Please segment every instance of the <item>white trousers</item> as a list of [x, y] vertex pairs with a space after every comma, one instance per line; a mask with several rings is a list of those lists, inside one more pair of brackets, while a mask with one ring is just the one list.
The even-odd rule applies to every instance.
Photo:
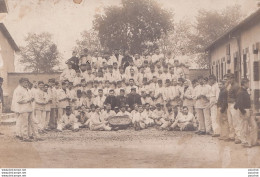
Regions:
[[209, 133], [209, 131], [210, 133], [212, 128], [211, 127], [212, 122], [211, 124], [210, 111], [210, 109], [208, 108], [196, 108], [197, 116], [199, 123], [199, 130], [205, 132]]
[[239, 115], [240, 110], [235, 110], [234, 107], [234, 103], [228, 103], [228, 108], [227, 112], [229, 127], [229, 138], [233, 138], [241, 140], [240, 139], [241, 123], [241, 119]]
[[45, 121], [44, 128], [45, 129], [49, 128], [50, 118], [50, 111], [46, 111]]
[[78, 123], [74, 123], [68, 124], [60, 123], [59, 125], [58, 123], [57, 129], [59, 130], [63, 130], [67, 127], [70, 127], [68, 128], [74, 130], [79, 128], [79, 124]]
[[111, 127], [110, 127], [104, 123], [99, 124], [101, 125], [94, 125], [90, 126], [90, 130], [93, 131], [104, 131], [102, 130], [106, 131], [110, 131], [111, 129]]
[[29, 137], [28, 134], [28, 125], [29, 115], [30, 117], [32, 113], [31, 112], [27, 112], [25, 113], [19, 113], [17, 114], [18, 118], [17, 116], [16, 127], [16, 135], [26, 139]]
[[217, 105], [213, 105], [210, 109], [210, 113], [212, 125], [212, 129], [214, 134], [220, 134], [220, 130], [219, 123], [217, 119], [218, 110], [217, 109]]
[[257, 124], [255, 118], [255, 117], [250, 115], [249, 110], [246, 110], [246, 113], [243, 115], [239, 110], [239, 116], [241, 120], [241, 124], [240, 126], [241, 130], [240, 134], [241, 140], [243, 143], [247, 143], [252, 146], [253, 144], [254, 146], [257, 142], [258, 130]]
[[46, 122], [45, 123], [46, 119], [46, 111], [42, 110], [35, 110], [35, 118], [38, 124], [38, 129], [40, 130], [44, 130], [44, 129]]
[[33, 136], [33, 137], [37, 138], [39, 137], [38, 128], [38, 121], [37, 121], [35, 116], [35, 112], [34, 112], [30, 115], [32, 116], [29, 116], [28, 124], [29, 128], [28, 126], [28, 132], [29, 136]]

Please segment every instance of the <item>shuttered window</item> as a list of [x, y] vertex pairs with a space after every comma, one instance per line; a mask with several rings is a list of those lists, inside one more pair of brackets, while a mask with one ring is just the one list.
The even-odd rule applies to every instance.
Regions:
[[260, 109], [260, 100], [259, 102], [260, 96], [260, 89], [256, 89], [255, 91], [254, 89], [254, 101], [255, 107], [257, 110]]
[[253, 66], [253, 74], [254, 78], [253, 76], [254, 80], [255, 81], [259, 81], [260, 79], [260, 61], [254, 61]]

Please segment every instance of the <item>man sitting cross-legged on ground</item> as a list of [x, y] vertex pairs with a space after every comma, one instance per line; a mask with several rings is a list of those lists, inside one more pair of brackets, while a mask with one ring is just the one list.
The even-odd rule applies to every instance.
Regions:
[[110, 131], [111, 129], [111, 127], [109, 127], [108, 122], [106, 120], [102, 119], [102, 117], [100, 115], [100, 109], [99, 107], [92, 104], [91, 107], [90, 119], [85, 123], [88, 124], [91, 131]]
[[147, 103], [143, 106], [145, 107], [144, 111], [146, 118], [145, 124], [149, 127], [153, 126], [154, 124], [154, 119], [152, 118], [153, 116], [152, 117], [153, 112], [154, 111], [150, 110], [150, 106], [151, 107], [149, 103]]
[[174, 129], [178, 128], [182, 131], [193, 131], [195, 128], [194, 119], [195, 121], [194, 115], [189, 112], [188, 107], [184, 106], [182, 112], [179, 112], [179, 113], [176, 119], [172, 125], [170, 127], [171, 130], [176, 130]]
[[162, 120], [162, 125], [160, 127], [161, 131], [162, 130], [170, 129], [168, 128], [175, 122], [176, 118], [178, 115], [178, 108], [177, 104], [173, 109], [172, 106], [170, 103], [167, 103], [166, 106], [167, 109], [166, 114], [166, 118]]
[[153, 113], [154, 113], [153, 119], [154, 118], [155, 125], [161, 126], [163, 123], [163, 121], [165, 117], [165, 113], [162, 108], [162, 105], [159, 103], [157, 103], [156, 106], [156, 111], [155, 109]]
[[134, 114], [132, 121], [133, 124], [136, 131], [144, 129], [148, 126], [145, 123], [146, 119], [145, 115], [147, 115], [143, 113], [143, 107], [144, 106], [140, 105], [138, 107], [138, 112]]
[[57, 128], [58, 131], [61, 131], [67, 129], [75, 131], [78, 131], [79, 129], [78, 121], [75, 115], [73, 114], [70, 106], [67, 106], [65, 110], [65, 114], [62, 116], [61, 120], [59, 120]]

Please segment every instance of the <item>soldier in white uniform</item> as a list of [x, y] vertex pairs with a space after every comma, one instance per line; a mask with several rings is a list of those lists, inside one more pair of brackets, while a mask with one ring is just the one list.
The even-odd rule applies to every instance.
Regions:
[[193, 114], [189, 112], [188, 107], [184, 106], [182, 112], [179, 113], [176, 119], [172, 125], [171, 126], [172, 129], [174, 129], [178, 126], [179, 127], [181, 131], [193, 131], [195, 128], [195, 123], [194, 121], [195, 119]]
[[66, 62], [66, 63], [68, 67], [68, 68], [63, 71], [60, 76], [60, 79], [61, 81], [68, 80], [71, 82], [73, 82], [74, 78], [76, 77], [76, 73], [74, 69], [72, 68], [73, 64], [73, 63], [70, 62], [72, 61], [70, 61]]
[[[29, 119], [32, 115], [32, 111], [33, 111], [32, 107], [32, 103], [33, 99], [31, 94], [30, 93], [27, 88], [28, 84], [28, 79], [26, 78], [22, 78], [19, 80], [19, 84], [17, 87], [14, 91], [13, 96], [11, 110], [15, 112], [17, 114], [16, 129], [16, 136], [23, 141], [27, 142], [31, 142], [32, 140], [29, 139], [28, 126], [29, 122], [28, 124]], [[33, 132], [36, 133], [33, 135], [38, 135], [37, 132]]]
[[175, 106], [174, 109], [170, 103], [169, 103], [167, 104], [166, 105], [166, 116], [164, 120], [162, 121], [162, 125], [160, 127], [161, 130], [171, 130], [171, 126], [174, 122], [178, 114], [178, 106]]
[[194, 108], [193, 93], [193, 89], [190, 81], [188, 80], [187, 79], [184, 83], [184, 90], [182, 98], [183, 100], [183, 106], [187, 106], [189, 110], [189, 112], [193, 114], [194, 113], [193, 106]]
[[73, 114], [71, 109], [70, 106], [68, 106], [64, 109], [66, 110], [65, 113], [59, 121], [58, 123], [57, 130], [60, 131], [67, 129], [69, 129], [75, 131], [79, 131], [79, 127], [78, 122], [75, 115]]
[[133, 116], [132, 122], [136, 131], [144, 129], [147, 127], [145, 123], [146, 121], [146, 114], [144, 114], [142, 105], [139, 105], [138, 108], [138, 112], [136, 112]]
[[204, 81], [203, 77], [199, 77], [199, 85], [195, 87], [194, 94], [195, 94], [194, 97], [196, 101], [195, 104], [195, 108], [196, 110], [199, 123], [199, 131], [197, 132], [196, 133], [200, 135], [210, 134], [211, 132], [211, 124], [210, 111], [209, 107], [210, 101], [209, 95], [210, 91], [210, 86], [205, 84]]
[[50, 114], [51, 110], [52, 98], [51, 92], [48, 92], [49, 88], [49, 86], [50, 85], [46, 84], [44, 86], [44, 98], [46, 103], [45, 106], [45, 110], [46, 114], [44, 124], [44, 130], [48, 131], [49, 130], [50, 130], [49, 124], [50, 122]]
[[37, 121], [38, 125], [38, 129], [40, 133], [46, 133], [44, 129], [46, 116], [46, 112], [45, 107], [48, 102], [46, 102], [45, 97], [44, 87], [44, 83], [41, 81], [39, 81], [38, 84], [38, 88], [36, 93], [35, 94], [35, 120]]
[[58, 108], [58, 121], [61, 120], [62, 117], [65, 113], [67, 105], [68, 107], [69, 105], [69, 100], [70, 100], [67, 90], [67, 86], [66, 82], [62, 82], [61, 87], [61, 88], [57, 90], [57, 94]]
[[117, 114], [112, 110], [111, 109], [111, 104], [107, 103], [105, 106], [105, 110], [100, 114], [100, 119], [104, 121], [105, 121], [109, 120], [107, 119], [114, 116]]
[[91, 110], [92, 112], [90, 114], [90, 118], [87, 122], [87, 124], [88, 124], [91, 131], [98, 131], [102, 130], [107, 131], [111, 131], [111, 127], [109, 127], [107, 120], [105, 120], [101, 117], [100, 112], [100, 110], [98, 106], [95, 107], [95, 105], [91, 105]]
[[94, 97], [94, 101], [95, 105], [99, 106], [99, 108], [103, 109], [104, 107], [104, 103], [106, 98], [103, 93], [103, 89], [98, 89], [98, 95], [95, 99]]
[[216, 81], [216, 77], [214, 75], [210, 75], [209, 78], [209, 85], [211, 86], [210, 93], [210, 108], [211, 118], [213, 133], [212, 137], [216, 137], [220, 136], [220, 131], [219, 122], [217, 120], [217, 101], [219, 96], [220, 90], [217, 82]]

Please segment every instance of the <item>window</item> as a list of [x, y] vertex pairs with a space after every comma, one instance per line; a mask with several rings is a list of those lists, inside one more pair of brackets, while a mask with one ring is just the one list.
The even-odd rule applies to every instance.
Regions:
[[220, 65], [221, 73], [221, 77], [220, 75], [221, 79], [223, 79], [224, 73], [224, 65], [222, 61], [221, 63], [221, 67]]
[[252, 47], [253, 51], [253, 54], [258, 54], [259, 47], [259, 43], [255, 43], [257, 44], [253, 44], [253, 49]]
[[238, 83], [239, 79], [239, 64], [238, 59], [236, 56], [234, 59], [234, 71], [235, 79]]
[[219, 70], [218, 72], [219, 68], [217, 64], [216, 66], [216, 75], [217, 81], [218, 79], [219, 81], [218, 76]]
[[255, 81], [259, 81], [260, 79], [260, 61], [254, 61], [253, 64], [253, 74], [254, 78], [253, 76], [254, 80]]
[[255, 109], [258, 110], [260, 109], [260, 100], [259, 102], [260, 96], [260, 89], [255, 89], [254, 92], [254, 99]]
[[226, 47], [226, 55], [230, 55], [230, 45], [229, 43]]
[[248, 73], [247, 68], [247, 54], [244, 54], [243, 57], [243, 77], [246, 78], [247, 78], [247, 71]]
[[231, 57], [229, 56], [227, 56], [227, 64], [230, 64], [231, 62]]

